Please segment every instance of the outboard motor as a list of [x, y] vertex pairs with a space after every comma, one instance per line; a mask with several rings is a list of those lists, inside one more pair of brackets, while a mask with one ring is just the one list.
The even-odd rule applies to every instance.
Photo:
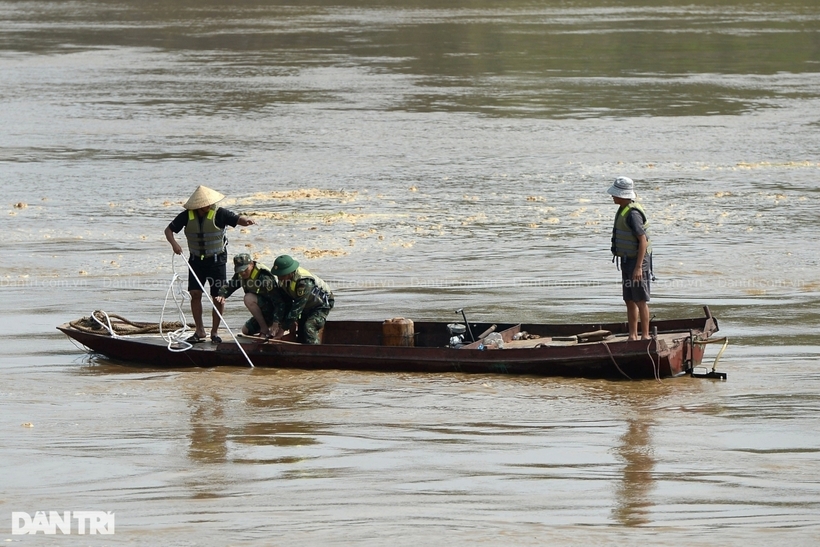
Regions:
[[464, 324], [448, 324], [447, 327], [450, 334], [449, 347], [457, 349], [464, 345], [464, 335], [467, 329]]

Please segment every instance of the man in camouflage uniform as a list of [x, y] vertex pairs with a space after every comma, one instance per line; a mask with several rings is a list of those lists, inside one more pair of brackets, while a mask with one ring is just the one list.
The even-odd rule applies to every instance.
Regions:
[[277, 276], [279, 283], [279, 302], [276, 308], [274, 322], [271, 326], [271, 331], [278, 335], [280, 326], [297, 332], [297, 341], [307, 344], [321, 344], [320, 331], [325, 324], [326, 319], [334, 304], [334, 297], [330, 288], [324, 281], [304, 268], [300, 267], [298, 262], [288, 255], [280, 255], [275, 261], [271, 272]]
[[242, 333], [247, 335], [259, 334], [269, 340], [274, 333], [269, 326], [273, 321], [277, 302], [281, 300], [278, 296], [277, 280], [267, 267], [254, 261], [249, 254], [244, 253], [234, 256], [234, 265], [235, 273], [231, 280], [221, 287], [215, 301], [221, 305], [223, 301], [241, 287], [245, 290], [244, 303], [253, 316], [243, 325]]

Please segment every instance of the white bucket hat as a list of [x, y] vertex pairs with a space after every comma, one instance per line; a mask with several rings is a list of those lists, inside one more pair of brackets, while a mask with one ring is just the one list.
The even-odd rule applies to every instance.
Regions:
[[194, 210], [210, 206], [220, 201], [226, 197], [224, 195], [214, 190], [204, 186], [198, 186], [197, 188], [189, 198], [184, 205], [184, 208], [190, 210]]
[[633, 180], [627, 177], [618, 176], [606, 192], [614, 197], [633, 200], [636, 199], [636, 195], [634, 191], [634, 185]]

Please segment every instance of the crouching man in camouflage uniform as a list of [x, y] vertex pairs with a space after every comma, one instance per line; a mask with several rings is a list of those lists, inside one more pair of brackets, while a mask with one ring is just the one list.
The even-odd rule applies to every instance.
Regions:
[[228, 297], [241, 287], [245, 290], [244, 303], [253, 316], [243, 325], [242, 333], [248, 335], [260, 334], [269, 340], [275, 332], [270, 329], [271, 322], [273, 323], [277, 302], [281, 300], [278, 296], [279, 291], [276, 279], [269, 269], [260, 263], [253, 261], [250, 255], [244, 253], [234, 256], [234, 264], [235, 274], [229, 281], [220, 288], [219, 293], [215, 300], [221, 306]]
[[271, 271], [278, 277], [280, 301], [276, 308], [274, 322], [271, 326], [271, 330], [277, 338], [282, 332], [280, 326], [297, 332], [297, 340], [302, 343], [315, 345], [321, 343], [319, 332], [325, 324], [326, 319], [334, 304], [334, 297], [329, 286], [317, 276], [299, 266], [298, 262], [288, 255], [277, 256]]

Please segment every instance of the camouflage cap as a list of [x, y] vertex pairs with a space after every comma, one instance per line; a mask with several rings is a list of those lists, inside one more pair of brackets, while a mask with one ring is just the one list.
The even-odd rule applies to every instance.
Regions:
[[251, 256], [246, 253], [235, 255], [234, 259], [234, 269], [236, 273], [242, 272], [248, 268], [253, 264], [253, 260]]

